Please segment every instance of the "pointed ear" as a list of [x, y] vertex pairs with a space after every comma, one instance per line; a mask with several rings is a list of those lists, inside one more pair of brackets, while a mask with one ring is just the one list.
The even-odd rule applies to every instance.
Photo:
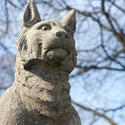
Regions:
[[35, 0], [29, 0], [25, 8], [25, 9], [23, 17], [23, 26], [26, 27], [30, 27], [37, 23], [41, 21], [39, 13], [34, 1]]
[[70, 30], [73, 34], [75, 32], [76, 28], [76, 17], [75, 10], [72, 10], [60, 20], [61, 25], [68, 30]]

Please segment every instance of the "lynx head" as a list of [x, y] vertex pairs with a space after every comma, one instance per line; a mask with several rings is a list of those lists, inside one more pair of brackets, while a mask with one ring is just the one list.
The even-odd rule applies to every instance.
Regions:
[[71, 72], [74, 67], [76, 64], [76, 55], [75, 44], [74, 40], [73, 35], [75, 31], [76, 20], [75, 17], [75, 12], [76, 11], [72, 10], [65, 16], [60, 20], [59, 21], [43, 20], [41, 21], [39, 13], [34, 1], [35, 0], [29, 0], [26, 6], [23, 17], [23, 30], [19, 37], [17, 45], [18, 57], [23, 63], [24, 65], [24, 69], [29, 70], [30, 70], [29, 65], [37, 63], [42, 62], [42, 64], [51, 65], [51, 66], [56, 65], [56, 67], [60, 67], [58, 68], [65, 71]]

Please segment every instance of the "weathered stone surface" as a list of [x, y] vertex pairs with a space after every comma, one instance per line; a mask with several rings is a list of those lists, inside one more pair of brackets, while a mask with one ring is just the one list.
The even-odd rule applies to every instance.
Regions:
[[68, 82], [69, 74], [72, 71], [76, 64], [76, 54], [75, 45], [73, 37], [75, 30], [75, 13], [72, 9], [62, 20], [58, 21], [47, 21], [49, 20], [41, 21], [40, 16], [38, 12], [37, 8], [33, 0], [30, 0], [27, 4], [25, 10], [23, 18], [23, 30], [18, 40], [17, 47], [18, 52], [17, 54], [15, 79], [13, 84], [5, 93], [0, 100], [0, 125], [81, 125], [80, 119], [77, 113], [71, 104], [71, 99], [69, 94], [70, 86]]

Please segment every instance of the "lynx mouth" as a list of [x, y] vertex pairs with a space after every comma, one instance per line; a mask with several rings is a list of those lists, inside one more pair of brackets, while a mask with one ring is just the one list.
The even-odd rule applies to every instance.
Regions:
[[29, 70], [30, 70], [33, 65], [38, 65], [39, 64], [43, 65], [45, 63], [50, 65], [53, 64], [60, 64], [69, 54], [70, 53], [66, 50], [62, 48], [51, 48], [47, 49], [44, 49], [44, 53], [43, 54], [41, 59], [41, 57], [39, 58], [30, 58], [24, 65], [24, 69]]
[[45, 48], [45, 52], [44, 53], [46, 54], [50, 51], [55, 51], [58, 50], [56, 51], [60, 50], [65, 51], [68, 55], [69, 53], [69, 51], [63, 48], [57, 47], [53, 48]]
[[57, 61], [57, 62], [62, 60], [67, 56], [69, 52], [66, 50], [62, 48], [50, 48], [52, 49], [47, 49], [44, 54], [45, 54], [46, 58], [47, 56], [47, 61], [49, 59]]

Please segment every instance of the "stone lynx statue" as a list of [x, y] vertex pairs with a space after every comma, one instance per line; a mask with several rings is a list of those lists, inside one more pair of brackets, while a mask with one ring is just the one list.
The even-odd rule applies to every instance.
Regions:
[[29, 0], [26, 6], [23, 18], [23, 30], [18, 40], [17, 47], [16, 70], [14, 83], [5, 93], [0, 99], [0, 125], [81, 125], [80, 119], [77, 113], [71, 104], [71, 98], [69, 94], [70, 88], [68, 81], [69, 77], [69, 73], [72, 71], [76, 64], [76, 53], [73, 36], [75, 29], [76, 22], [75, 17], [75, 13], [73, 9], [65, 16], [59, 21], [54, 21], [42, 20], [41, 22], [40, 16], [34, 1], [33, 0]]

